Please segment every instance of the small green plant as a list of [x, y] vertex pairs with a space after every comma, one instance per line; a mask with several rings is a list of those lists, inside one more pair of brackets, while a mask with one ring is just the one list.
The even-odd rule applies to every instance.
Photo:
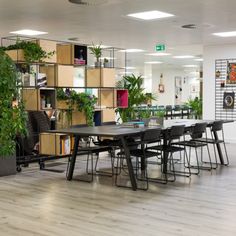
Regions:
[[154, 116], [159, 118], [163, 118], [165, 115], [165, 111], [164, 110], [161, 110], [154, 112]]
[[21, 98], [19, 88], [20, 90], [21, 83], [17, 76], [17, 71], [15, 65], [9, 56], [5, 54], [4, 50], [0, 50], [0, 125], [0, 156], [12, 156], [15, 152], [15, 145], [16, 147], [15, 141], [16, 135], [27, 135], [26, 126], [26, 114], [24, 110], [24, 106], [23, 102]]
[[108, 63], [110, 61], [106, 58], [104, 58], [104, 63]]
[[151, 114], [151, 111], [147, 109], [145, 110], [140, 110], [139, 113], [139, 118], [141, 119], [146, 118], [150, 118]]
[[92, 47], [89, 47], [90, 53], [95, 56], [97, 62], [99, 62], [99, 58], [100, 59], [102, 55], [102, 51], [101, 44], [97, 46], [95, 46], [94, 43]]

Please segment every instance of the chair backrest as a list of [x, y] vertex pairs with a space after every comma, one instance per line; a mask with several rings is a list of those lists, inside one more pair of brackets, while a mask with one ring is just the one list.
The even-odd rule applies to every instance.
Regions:
[[221, 131], [223, 127], [223, 121], [219, 120], [218, 121], [214, 121], [211, 127], [211, 131], [216, 132], [217, 131]]
[[161, 137], [161, 130], [160, 128], [157, 128], [153, 129], [149, 129], [145, 131], [144, 132], [142, 137], [142, 141], [146, 143], [152, 142], [159, 141]]
[[191, 136], [193, 139], [196, 138], [201, 138], [204, 133], [206, 133], [206, 131], [207, 123], [203, 122], [199, 123], [197, 123], [193, 126]]
[[178, 139], [182, 136], [183, 136], [185, 129], [185, 125], [175, 125], [177, 126], [173, 126], [170, 128], [169, 137], [170, 140]]

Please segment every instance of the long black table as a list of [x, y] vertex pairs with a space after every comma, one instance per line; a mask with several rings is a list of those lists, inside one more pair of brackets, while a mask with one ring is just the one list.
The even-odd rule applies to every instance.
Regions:
[[[186, 129], [188, 129], [195, 124], [201, 122], [206, 122], [209, 126], [215, 121], [205, 120], [201, 120], [177, 119], [175, 120], [165, 120], [163, 126], [159, 126], [145, 127], [139, 128], [127, 127], [120, 125], [112, 125], [92, 127], [83, 127], [54, 130], [52, 132], [69, 134], [75, 136], [74, 148], [69, 166], [68, 174], [67, 176], [67, 180], [72, 180], [79, 144], [79, 139], [82, 137], [94, 136], [111, 137], [122, 140], [120, 141], [123, 147], [126, 158], [129, 175], [132, 187], [133, 190], [137, 190], [137, 185], [130, 156], [129, 149], [126, 142], [126, 137], [133, 136], [139, 136], [143, 132], [148, 129], [161, 128], [163, 136], [163, 144], [167, 146], [168, 138], [167, 131], [171, 126], [176, 125], [185, 125]], [[164, 152], [163, 159], [163, 172], [166, 173], [167, 171], [168, 152]], [[221, 164], [223, 165], [224, 161], [220, 145], [218, 145], [217, 148]], [[217, 134], [215, 134], [215, 139], [218, 140]]]

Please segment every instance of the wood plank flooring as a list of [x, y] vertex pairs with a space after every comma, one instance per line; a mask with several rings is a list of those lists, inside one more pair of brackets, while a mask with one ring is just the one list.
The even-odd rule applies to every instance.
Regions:
[[[33, 235], [52, 236], [95, 236], [135, 235], [140, 236], [183, 236], [187, 235], [196, 236], [236, 236], [236, 161], [235, 157], [236, 145], [230, 144], [228, 148], [231, 163], [230, 167], [222, 167], [211, 173], [207, 171], [202, 172], [201, 176], [194, 176], [190, 179], [179, 177], [176, 182], [167, 185], [151, 184], [149, 191], [136, 191], [115, 187], [111, 178], [98, 176], [93, 183], [80, 182], [75, 180], [70, 182], [65, 180], [65, 173], [55, 173], [38, 170], [38, 166], [31, 166], [15, 176], [0, 177], [0, 236], [29, 236]], [[66, 168], [65, 164], [60, 168]]]

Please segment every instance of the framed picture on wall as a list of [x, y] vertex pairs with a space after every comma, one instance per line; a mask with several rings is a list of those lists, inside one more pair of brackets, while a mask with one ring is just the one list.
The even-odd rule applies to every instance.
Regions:
[[165, 89], [164, 91], [164, 84], [159, 84], [159, 88], [158, 89], [160, 93], [164, 93]]
[[229, 84], [236, 84], [236, 63], [228, 63], [227, 66], [227, 76], [226, 83]]
[[234, 109], [234, 105], [235, 93], [233, 92], [224, 92], [223, 103], [223, 109]]

